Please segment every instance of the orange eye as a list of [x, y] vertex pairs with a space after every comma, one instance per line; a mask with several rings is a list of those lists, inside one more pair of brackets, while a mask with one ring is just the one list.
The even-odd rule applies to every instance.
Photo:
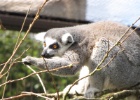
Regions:
[[45, 42], [43, 43], [44, 47], [46, 47], [46, 43]]
[[54, 43], [53, 48], [56, 49], [57, 47], [56, 43], [55, 45]]
[[55, 43], [51, 45], [50, 44], [49, 48], [54, 49], [59, 49], [59, 44], [57, 43]]

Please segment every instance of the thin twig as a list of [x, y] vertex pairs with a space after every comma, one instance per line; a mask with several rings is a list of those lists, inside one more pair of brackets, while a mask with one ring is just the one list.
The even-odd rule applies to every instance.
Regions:
[[116, 56], [123, 51], [125, 50], [123, 49], [124, 50], [120, 50], [114, 55], [113, 56], [108, 62], [105, 66], [98, 68], [98, 70], [101, 70], [111, 63]]
[[21, 29], [20, 29], [16, 43], [13, 51], [13, 53], [18, 44], [21, 34], [21, 33], [23, 29], [27, 18], [31, 8], [33, 2], [32, 2], [27, 12], [23, 22], [22, 25]]
[[[35, 16], [35, 17], [29, 26], [29, 27], [23, 38], [19, 41], [19, 43], [12, 54], [3, 67], [0, 73], [1, 76], [4, 70], [7, 66], [8, 64], [14, 56], [19, 48], [20, 46], [23, 42], [27, 36], [34, 24], [39, 17], [39, 15], [41, 11], [41, 10], [44, 6], [48, 0], [45, 0], [45, 1], [42, 5], [38, 10]], [[1, 77], [0, 76], [0, 78], [1, 78]]]
[[39, 93], [29, 92], [22, 92], [22, 94], [28, 94], [33, 95], [39, 97], [46, 98], [44, 99], [50, 100], [50, 98], [43, 96]]
[[[140, 24], [137, 28], [133, 29], [133, 31], [120, 43], [122, 43], [133, 33], [140, 27]], [[140, 18], [139, 17], [139, 19], [140, 19]]]
[[55, 88], [57, 95], [58, 100], [60, 99], [59, 94], [59, 92], [56, 86], [56, 84], [54, 78], [52, 74], [49, 70], [48, 65], [47, 67], [47, 63], [44, 57], [43, 56], [44, 63], [45, 61], [46, 68], [48, 71], [48, 72], [50, 75], [52, 79], [54, 88]]
[[1, 99], [0, 100], [15, 100], [21, 98], [23, 98], [29, 96], [33, 96], [30, 94], [22, 94], [14, 96], [13, 96]]
[[[132, 30], [132, 28], [140, 19], [140, 17], [133, 23], [132, 24], [128, 29], [127, 31], [126, 29], [126, 31], [118, 41], [117, 43], [119, 44], [119, 43], [125, 36], [129, 31], [131, 28]], [[132, 34], [134, 31], [131, 32], [131, 33]]]
[[[47, 72], [48, 72], [48, 70], [44, 70], [34, 73], [32, 73], [24, 77], [18, 79], [10, 80], [7, 81], [1, 84], [0, 85], [1, 88], [3, 85], [15, 82], [23, 80], [33, 75], [42, 73]], [[64, 68], [71, 68], [72, 66], [72, 64], [65, 66], [61, 66], [58, 68], [53, 69], [49, 70], [49, 72], [52, 72], [57, 71]]]
[[[113, 50], [112, 49], [116, 46], [121, 44], [120, 41], [122, 40], [132, 27], [133, 25], [134, 27], [134, 24], [138, 22], [140, 19], [139, 17], [126, 31], [121, 37], [114, 45], [114, 46], [111, 47], [107, 52], [100, 63], [99, 63], [93, 71], [87, 75], [81, 78], [76, 80], [71, 86], [68, 91], [64, 94], [63, 99], [64, 100], [66, 100], [66, 97], [69, 92], [73, 86], [79, 82], [79, 81], [92, 75], [97, 71], [99, 71], [99, 69], [102, 64], [108, 56], [109, 52]], [[132, 33], [133, 33], [133, 32], [132, 31]]]
[[38, 93], [28, 92], [22, 92], [22, 94], [28, 94], [33, 95], [44, 98], [48, 100], [50, 100], [50, 98], [43, 96], [42, 95]]
[[116, 92], [112, 94], [105, 98], [109, 98], [109, 100], [117, 100], [124, 99], [124, 98], [132, 95], [135, 96], [133, 95], [138, 96], [140, 95], [140, 90], [121, 90], [123, 91]]
[[[43, 85], [43, 82], [40, 76], [38, 75], [40, 74], [36, 74], [36, 75], [38, 78], [41, 84], [44, 91], [44, 93], [48, 94], [47, 93], [44, 83]], [[37, 72], [28, 65], [26, 65], [27, 67], [35, 73]]]
[[21, 94], [14, 96], [6, 98], [0, 99], [1, 100], [14, 100], [22, 98], [29, 96], [35, 96], [43, 98], [46, 100], [52, 100], [52, 99], [42, 95], [41, 93], [37, 93], [29, 92], [22, 92]]
[[[20, 56], [15, 59], [14, 60], [14, 61], [10, 63], [10, 65], [8, 69], [4, 74], [0, 75], [0, 78], [7, 74], [10, 70], [11, 68], [17, 61], [19, 59], [23, 56], [24, 53], [28, 51], [30, 47], [26, 49]], [[20, 62], [21, 62], [21, 61], [20, 60]]]
[[[57, 93], [47, 94], [42, 93], [40, 94], [47, 97], [51, 97], [52, 99], [52, 97], [57, 98], [58, 96], [58, 94]], [[63, 93], [63, 91], [61, 92], [59, 92], [59, 96], [62, 97]]]
[[[8, 85], [5, 84], [4, 86], [2, 98], [3, 99], [5, 94], [6, 86]], [[9, 76], [9, 72], [6, 77], [6, 82]]]
[[[6, 72], [2, 75], [6, 75], [7, 73], [6, 79], [6, 81], [4, 82], [6, 82], [9, 76], [9, 72], [15, 61], [19, 59], [29, 48], [26, 50], [17, 58], [11, 63], [8, 70], [6, 71], [8, 72]], [[5, 92], [6, 88], [6, 84], [5, 83], [2, 97], [3, 99]]]
[[[21, 61], [15, 61], [14, 64], [19, 63], [21, 63]], [[1, 65], [0, 63], [0, 66], [2, 66], [6, 63], [2, 63]], [[11, 64], [11, 63], [10, 62], [10, 64]]]

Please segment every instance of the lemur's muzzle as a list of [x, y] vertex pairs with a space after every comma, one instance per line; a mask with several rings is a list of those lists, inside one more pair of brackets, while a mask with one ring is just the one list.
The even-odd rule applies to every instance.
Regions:
[[54, 56], [55, 55], [51, 55], [49, 54], [44, 50], [41, 54], [42, 57], [46, 58], [50, 58]]

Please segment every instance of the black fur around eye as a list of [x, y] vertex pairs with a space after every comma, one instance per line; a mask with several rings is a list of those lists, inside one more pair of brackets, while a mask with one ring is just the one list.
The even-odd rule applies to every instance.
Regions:
[[54, 49], [59, 49], [60, 47], [58, 43], [53, 43], [53, 44], [49, 46], [49, 48]]

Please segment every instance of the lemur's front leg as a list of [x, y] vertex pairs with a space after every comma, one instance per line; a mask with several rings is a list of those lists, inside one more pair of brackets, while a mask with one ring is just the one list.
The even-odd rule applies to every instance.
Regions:
[[[45, 62], [43, 58], [39, 58], [27, 56], [27, 57], [22, 59], [22, 62], [25, 64], [32, 65], [45, 69], [47, 67], [50, 71], [50, 69], [54, 69], [58, 68], [59, 70], [52, 72], [53, 74], [61, 76], [72, 75], [74, 75], [82, 66], [83, 62], [82, 62], [84, 58], [82, 57], [81, 59], [80, 54], [79, 56], [76, 52], [72, 51], [67, 51], [64, 56], [63, 55], [60, 59], [60, 57], [56, 57], [48, 59], [45, 58]], [[67, 66], [69, 67], [61, 68], [59, 67], [64, 67], [62, 66]]]

